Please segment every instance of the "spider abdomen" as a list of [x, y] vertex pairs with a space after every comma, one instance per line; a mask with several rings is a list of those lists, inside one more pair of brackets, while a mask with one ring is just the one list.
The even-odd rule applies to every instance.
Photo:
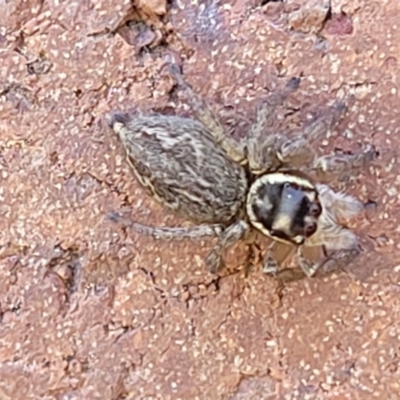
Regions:
[[116, 129], [125, 148], [129, 162], [136, 176], [143, 186], [162, 204], [195, 222], [202, 223], [227, 224], [236, 218], [245, 202], [248, 184], [244, 168], [230, 159], [202, 123], [186, 118], [171, 116], [137, 116], [132, 118], [128, 114], [120, 113], [112, 113], [108, 122]]

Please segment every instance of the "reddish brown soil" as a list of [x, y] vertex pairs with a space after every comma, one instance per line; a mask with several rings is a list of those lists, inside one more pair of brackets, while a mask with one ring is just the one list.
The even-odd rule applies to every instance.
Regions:
[[[136, 0], [134, 9], [128, 0], [68, 1], [17, 0], [0, 2], [0, 214], [0, 400], [31, 399], [136, 399], [247, 399], [400, 399], [400, 184], [397, 157], [400, 144], [399, 111], [400, 3], [396, 0], [375, 1], [349, 0], [327, 0], [268, 2], [252, 0], [192, 1]], [[325, 153], [336, 147], [354, 151], [362, 144], [374, 144], [381, 154], [376, 164], [349, 184], [348, 190], [362, 199], [376, 201], [377, 207], [354, 224], [366, 252], [343, 272], [289, 284], [280, 292], [276, 281], [257, 268], [247, 276], [235, 268], [245, 256], [245, 246], [240, 244], [229, 254], [229, 268], [218, 279], [206, 271], [203, 260], [212, 243], [158, 242], [123, 229], [105, 218], [108, 212], [125, 210], [137, 220], [154, 225], [187, 224], [151, 201], [133, 178], [124, 159], [123, 148], [104, 122], [104, 114], [111, 109], [188, 113], [163, 66], [171, 56], [182, 64], [186, 78], [221, 116], [230, 134], [239, 135], [248, 127], [258, 101], [285, 83], [289, 77], [303, 75], [301, 86], [280, 112], [281, 123], [293, 128], [337, 98], [355, 98], [338, 130], [320, 143], [320, 150]]]

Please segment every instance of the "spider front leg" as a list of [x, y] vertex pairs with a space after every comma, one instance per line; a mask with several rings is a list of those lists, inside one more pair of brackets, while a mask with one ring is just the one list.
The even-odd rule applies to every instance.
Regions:
[[[342, 221], [350, 219], [358, 215], [364, 208], [363, 203], [353, 196], [346, 194], [343, 192], [337, 192], [325, 184], [317, 184], [316, 186], [321, 202], [322, 206], [325, 211], [322, 215], [320, 224], [323, 231], [323, 238], [321, 243], [326, 243], [327, 240], [331, 241], [333, 239], [334, 243], [338, 243], [340, 237], [340, 242], [344, 245], [347, 243], [356, 243], [355, 235], [350, 231], [338, 225], [336, 225], [338, 221]], [[309, 239], [310, 243], [316, 240], [320, 237], [317, 234]]]
[[208, 105], [203, 100], [184, 79], [180, 71], [178, 66], [174, 64], [169, 64], [169, 71], [171, 75], [175, 80], [180, 88], [185, 92], [189, 104], [194, 112], [196, 117], [207, 129], [213, 136], [217, 142], [226, 152], [231, 159], [242, 164], [245, 159], [245, 154], [241, 145], [232, 138], [231, 138], [226, 135], [223, 127]]
[[326, 255], [324, 259], [319, 262], [315, 262], [308, 259], [303, 256], [301, 250], [299, 250], [298, 258], [300, 267], [306, 276], [311, 277], [321, 277], [339, 270], [341, 270], [356, 259], [360, 254], [362, 250], [360, 246], [355, 247], [347, 249], [342, 249], [333, 251], [330, 255]]
[[320, 182], [328, 182], [331, 180], [341, 178], [346, 175], [349, 175], [361, 169], [366, 168], [368, 164], [376, 158], [379, 155], [374, 146], [367, 146], [364, 150], [353, 154], [349, 154], [340, 152], [336, 152], [336, 154], [321, 157], [314, 161], [313, 172]]
[[[333, 270], [342, 268], [354, 260], [361, 253], [361, 248], [357, 235], [349, 229], [339, 224], [338, 221], [348, 219], [358, 214], [364, 206], [358, 200], [351, 196], [335, 192], [326, 185], [318, 185], [318, 190], [324, 211], [321, 215], [317, 232], [314, 235], [307, 239], [304, 245], [298, 248], [298, 257], [299, 265], [307, 276], [312, 276], [324, 274]], [[307, 258], [302, 254], [306, 247], [311, 248], [316, 248], [317, 246], [322, 248], [324, 252], [322, 261], [315, 262]]]
[[362, 251], [361, 247], [358, 248], [342, 250], [335, 251], [332, 255], [328, 256], [318, 267], [316, 271], [314, 276], [318, 277], [333, 273], [334, 272], [339, 270], [343, 270], [346, 266], [353, 262], [361, 253]]
[[298, 258], [299, 266], [294, 268], [288, 268], [278, 271], [274, 276], [281, 282], [287, 283], [303, 279], [307, 277], [323, 277], [337, 271], [341, 270], [357, 258], [361, 251], [361, 248], [348, 249], [340, 250], [333, 252], [330, 256], [326, 255], [324, 259], [319, 262], [315, 262], [305, 257], [302, 253], [300, 247], [298, 250]]
[[[285, 282], [288, 282], [304, 278], [305, 277], [312, 277], [320, 267], [320, 263], [312, 261], [312, 260], [304, 256], [303, 251], [303, 246], [296, 246], [295, 248], [291, 247], [291, 251], [287, 253], [286, 258], [287, 258], [294, 253], [296, 253], [299, 267], [291, 268], [287, 268], [280, 270], [277, 268], [282, 264], [283, 260], [278, 263], [275, 257], [273, 258], [268, 254], [264, 261], [267, 262], [267, 266], [264, 262], [264, 272], [271, 273], [278, 279]], [[266, 269], [269, 262], [271, 270]], [[324, 257], [324, 261], [326, 260]]]
[[281, 248], [282, 244], [275, 241], [274, 240], [268, 248], [263, 261], [263, 274], [271, 275], [281, 283], [287, 283], [303, 279], [309, 275], [300, 267], [293, 267], [285, 268], [281, 269], [282, 264], [291, 256], [296, 249], [295, 247], [288, 245], [282, 245], [285, 247]]
[[306, 277], [310, 277], [314, 276], [316, 272], [319, 268], [320, 267], [320, 263], [316, 262], [313, 261], [304, 256], [301, 246], [299, 246], [297, 252], [297, 257], [300, 268], [305, 275]]
[[240, 220], [226, 228], [223, 232], [219, 235], [218, 240], [215, 246], [209, 253], [206, 258], [206, 264], [210, 272], [215, 274], [222, 270], [225, 266], [224, 259], [227, 249], [243, 238], [250, 230], [248, 223], [243, 220]]
[[273, 240], [268, 247], [263, 260], [263, 272], [274, 276], [278, 276], [280, 272], [279, 270], [281, 266], [293, 253], [294, 249], [295, 249], [293, 245], [286, 244]]

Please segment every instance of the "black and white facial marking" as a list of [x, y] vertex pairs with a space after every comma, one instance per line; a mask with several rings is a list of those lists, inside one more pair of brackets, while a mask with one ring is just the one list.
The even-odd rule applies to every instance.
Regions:
[[257, 179], [250, 188], [247, 199], [247, 214], [252, 225], [262, 233], [276, 240], [288, 243], [299, 245], [303, 244], [306, 239], [314, 234], [317, 229], [318, 219], [322, 212], [322, 208], [318, 197], [318, 193], [315, 187], [307, 178], [280, 172], [276, 173], [267, 174]]

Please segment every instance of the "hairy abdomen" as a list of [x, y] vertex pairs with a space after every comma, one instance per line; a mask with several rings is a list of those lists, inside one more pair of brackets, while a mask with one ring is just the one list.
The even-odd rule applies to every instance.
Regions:
[[203, 125], [199, 122], [184, 118], [169, 116], [151, 116], [147, 117], [138, 117], [124, 124], [123, 128], [118, 132], [127, 152], [128, 160], [141, 184], [146, 187], [153, 197], [169, 208], [198, 223], [229, 223], [237, 216], [244, 203], [247, 190], [247, 181], [244, 168], [230, 160]]

